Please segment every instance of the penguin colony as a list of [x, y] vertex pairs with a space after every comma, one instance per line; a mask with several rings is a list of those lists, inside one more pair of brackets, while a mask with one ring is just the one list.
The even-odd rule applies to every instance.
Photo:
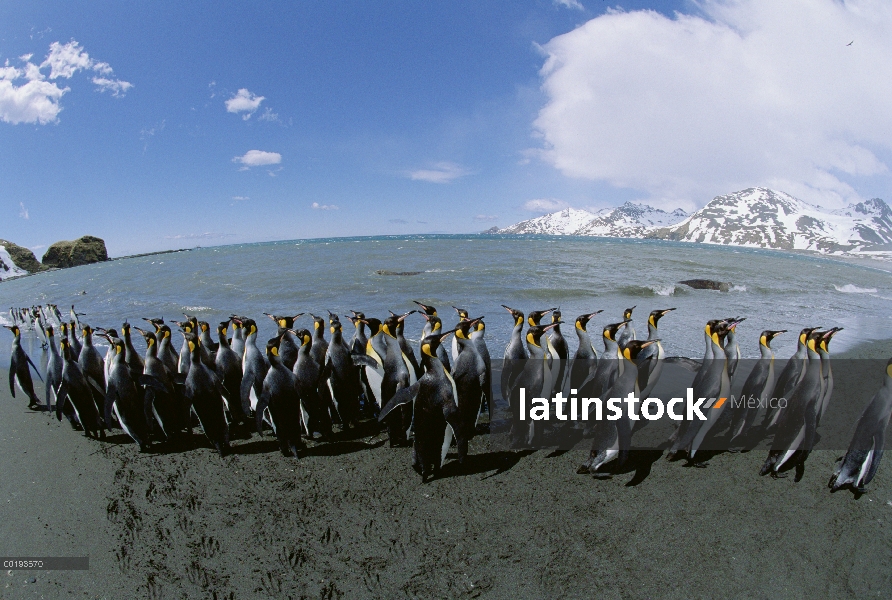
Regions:
[[[313, 331], [294, 326], [303, 315], [265, 315], [277, 323], [278, 333], [263, 346], [258, 345], [256, 320], [235, 315], [215, 327], [191, 315], [173, 323], [183, 335], [179, 352], [173, 347], [172, 328], [161, 318], [146, 318], [146, 330], [124, 322], [120, 330], [90, 327], [72, 307], [67, 321], [54, 305], [9, 310], [14, 336], [8, 382], [14, 398], [17, 389], [28, 397], [28, 409], [53, 412], [89, 437], [104, 439], [106, 431], [118, 426], [146, 452], [153, 443], [177, 443], [197, 425], [222, 457], [230, 451], [230, 434], [248, 437], [271, 430], [283, 455], [298, 458], [308, 439], [337, 440], [332, 424], [339, 423], [342, 433], [376, 420], [385, 426], [391, 446], [412, 445], [412, 466], [425, 480], [437, 476], [454, 441], [459, 463], [464, 462], [482, 412], [493, 406], [492, 370], [483, 317], [471, 318], [467, 310], [455, 308], [459, 322], [446, 332], [435, 307], [414, 300], [419, 309], [378, 319], [351, 310], [352, 338], [346, 339], [338, 314], [328, 313], [329, 340], [325, 339], [326, 319], [311, 314]], [[748, 446], [754, 432], [775, 434], [760, 474], [781, 477], [792, 468], [799, 482], [834, 387], [828, 344], [841, 328], [801, 330], [796, 352], [777, 374], [771, 342], [787, 330], [764, 330], [759, 336], [760, 357], [744, 383], [741, 396], [760, 401], [710, 410], [708, 419], [680, 421], [670, 439], [667, 458], [705, 467], [698, 455], [706, 438], [727, 431], [732, 452]], [[562, 392], [600, 398], [647, 397], [659, 379], [666, 358], [657, 325], [673, 308], [652, 311], [647, 318], [648, 338], [639, 340], [632, 324], [633, 307], [625, 310], [621, 321], [602, 327], [603, 351], [598, 351], [587, 326], [600, 311], [578, 316], [573, 325], [580, 344], [572, 360], [560, 328], [562, 313], [556, 308], [525, 313], [504, 305], [514, 322], [511, 338], [505, 350], [501, 381], [502, 399], [518, 414], [516, 391], [523, 386], [531, 396], [551, 397]], [[892, 411], [892, 358], [881, 387], [864, 409], [846, 454], [838, 461], [828, 485], [833, 492], [846, 487], [862, 494], [875, 475], [884, 450], [884, 436]], [[740, 356], [736, 330], [743, 318], [710, 319], [704, 327], [705, 351], [691, 386], [695, 397], [727, 398]], [[649, 422], [624, 415], [618, 420], [587, 421], [584, 435], [592, 440], [591, 452], [577, 472], [605, 478], [628, 457], [632, 436]], [[515, 448], [542, 444], [543, 421], [513, 421], [510, 436]], [[22, 330], [34, 331], [48, 355], [45, 380], [21, 345]], [[418, 357], [404, 336], [406, 318], [417, 312], [424, 320]], [[46, 383], [42, 404], [34, 391], [31, 369]], [[131, 342], [134, 330], [145, 339], [147, 350], [141, 357]], [[96, 335], [109, 343], [104, 357], [94, 343]], [[768, 406], [771, 398], [787, 398], [786, 406]]]

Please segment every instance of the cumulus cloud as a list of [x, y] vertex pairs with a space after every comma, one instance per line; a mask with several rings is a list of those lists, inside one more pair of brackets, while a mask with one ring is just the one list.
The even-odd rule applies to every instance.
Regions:
[[242, 156], [234, 157], [233, 162], [242, 163], [244, 169], [257, 166], [264, 166], [278, 164], [281, 162], [281, 154], [277, 153], [258, 150], [251, 150]]
[[557, 199], [533, 199], [523, 204], [523, 209], [530, 212], [543, 213], [550, 213], [570, 207], [567, 202]]
[[238, 114], [243, 113], [242, 118], [246, 120], [250, 119], [251, 115], [258, 109], [261, 103], [266, 98], [252, 93], [247, 88], [240, 88], [236, 94], [225, 102], [227, 112]]
[[413, 180], [430, 182], [435, 183], [448, 183], [469, 173], [466, 169], [454, 163], [448, 162], [439, 162], [429, 169], [420, 169], [408, 173], [408, 177]]
[[19, 217], [26, 220], [29, 220], [29, 213], [23, 202], [20, 202], [20, 206]]
[[315, 210], [321, 210], [326, 211], [335, 210], [339, 210], [339, 207], [337, 205], [333, 205], [321, 204], [317, 202], [313, 202], [310, 207]]
[[759, 184], [778, 188], [810, 201], [832, 206], [858, 197], [850, 184], [857, 177], [887, 173], [888, 167], [876, 153], [892, 150], [892, 114], [887, 103], [892, 94], [892, 5], [874, 0], [797, 0], [786, 2], [767, 0], [703, 0], [696, 3], [700, 16], [677, 14], [674, 20], [652, 11], [611, 11], [543, 45], [547, 58], [541, 71], [542, 87], [548, 99], [533, 125], [544, 141], [540, 155], [567, 176], [604, 181], [618, 187], [644, 190], [655, 205], [701, 204], [712, 196]]
[[[114, 78], [111, 66], [107, 63], [93, 60], [79, 43], [73, 40], [68, 43], [52, 42], [46, 59], [39, 66], [31, 61], [33, 54], [25, 54], [19, 60], [24, 63], [21, 67], [11, 66], [8, 59], [0, 70], [0, 120], [9, 124], [28, 123], [48, 124], [57, 122], [61, 109], [60, 100], [71, 88], [61, 86], [53, 80], [70, 79], [81, 70], [91, 70], [101, 75], [91, 78], [98, 91], [110, 91], [113, 96], [120, 97], [133, 87], [131, 83]], [[43, 70], [49, 70], [49, 74], [44, 74]]]

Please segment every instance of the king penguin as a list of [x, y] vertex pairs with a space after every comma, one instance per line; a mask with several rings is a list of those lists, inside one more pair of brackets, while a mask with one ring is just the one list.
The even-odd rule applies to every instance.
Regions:
[[754, 365], [743, 386], [740, 396], [741, 402], [732, 407], [731, 434], [730, 445], [742, 444], [755, 421], [762, 406], [769, 406], [772, 400], [776, 382], [776, 376], [774, 366], [774, 353], [771, 347], [772, 340], [787, 330], [766, 330], [761, 333], [759, 340], [760, 359]]
[[150, 445], [149, 434], [145, 411], [145, 402], [131, 376], [130, 369], [125, 360], [126, 349], [124, 341], [119, 338], [108, 336], [108, 340], [114, 353], [105, 396], [105, 422], [110, 424], [113, 411], [121, 427], [139, 446], [141, 452], [147, 452]]
[[665, 357], [665, 351], [660, 340], [658, 325], [660, 319], [670, 312], [676, 310], [675, 308], [664, 309], [652, 311], [648, 317], [648, 339], [657, 342], [644, 348], [639, 355], [639, 367], [638, 384], [641, 391], [641, 399], [647, 399], [659, 380]]
[[840, 327], [835, 327], [825, 332], [816, 345], [821, 359], [822, 376], [824, 381], [822, 395], [817, 414], [816, 426], [820, 426], [823, 415], [826, 413], [834, 387], [834, 380], [830, 362], [829, 345], [830, 341], [835, 334], [844, 329]]
[[306, 448], [301, 436], [301, 424], [302, 418], [299, 395], [294, 374], [282, 361], [279, 354], [282, 337], [278, 336], [267, 341], [266, 354], [270, 366], [263, 381], [262, 392], [257, 406], [256, 417], [258, 431], [262, 430], [263, 413], [267, 411], [272, 422], [281, 452], [285, 456], [299, 457], [299, 451]]
[[[631, 448], [632, 422], [626, 408], [622, 408], [619, 420], [606, 419], [596, 420], [592, 428], [592, 446], [587, 461], [576, 470], [578, 474], [590, 473], [597, 478], [607, 478], [611, 475], [598, 472], [606, 464], [618, 458], [620, 466], [625, 461]], [[622, 372], [611, 387], [603, 396], [605, 404], [610, 398], [624, 400], [631, 394], [637, 398], [641, 397], [637, 382], [641, 351], [657, 343], [658, 340], [639, 341], [631, 339], [621, 351], [621, 359], [624, 363]]]
[[633, 306], [624, 310], [623, 319], [627, 324], [623, 330], [619, 332], [617, 342], [622, 349], [630, 341], [636, 339], [636, 333], [632, 321], [632, 315], [636, 306]]
[[573, 389], [580, 389], [589, 378], [594, 376], [598, 359], [598, 353], [587, 330], [588, 324], [595, 316], [604, 311], [598, 311], [578, 316], [575, 321], [574, 327], [578, 340], [578, 345], [570, 366], [569, 387]]
[[492, 419], [492, 404], [493, 400], [492, 387], [492, 374], [491, 357], [485, 339], [485, 324], [482, 317], [477, 320], [476, 326], [470, 331], [470, 339], [474, 344], [478, 353], [482, 359], [485, 367], [485, 377], [483, 385], [483, 389], [484, 397], [483, 402], [487, 410], [487, 414], [491, 422]]
[[552, 312], [551, 316], [553, 324], [555, 324], [548, 339], [549, 348], [552, 354], [553, 361], [553, 368], [555, 371], [553, 393], [555, 395], [565, 389], [566, 379], [569, 372], [568, 366], [569, 352], [568, 345], [560, 330], [561, 316], [561, 312], [559, 309]]
[[9, 385], [11, 394], [14, 399], [16, 386], [29, 397], [28, 409], [37, 410], [40, 406], [33, 387], [33, 383], [29, 368], [33, 368], [38, 377], [42, 379], [37, 368], [21, 346], [21, 329], [15, 325], [3, 325], [3, 327], [10, 330], [14, 336], [11, 353], [11, 359], [9, 371]]
[[856, 424], [854, 434], [846, 453], [836, 466], [828, 484], [832, 492], [850, 486], [857, 494], [866, 493], [865, 487], [874, 478], [884, 451], [885, 436], [892, 412], [892, 358], [886, 363], [883, 384], [867, 405]]
[[[777, 398], [788, 398], [800, 380], [804, 367], [808, 360], [807, 345], [808, 336], [818, 328], [805, 328], [799, 333], [796, 351], [787, 362], [777, 379], [775, 390]], [[761, 424], [763, 428], [767, 429], [775, 426], [783, 409], [778, 406], [768, 408]]]
[[282, 316], [263, 313], [278, 325], [277, 337], [283, 338], [278, 348], [279, 358], [287, 368], [292, 369], [297, 359], [298, 348], [300, 344], [293, 336], [290, 330], [293, 330], [295, 321], [305, 313], [300, 313], [293, 316]]
[[462, 458], [467, 452], [467, 443], [473, 436], [482, 408], [484, 398], [486, 394], [487, 374], [485, 362], [471, 336], [477, 325], [483, 317], [461, 322], [454, 332], [459, 341], [460, 349], [458, 359], [455, 363], [451, 375], [456, 387], [457, 394], [458, 419], [460, 424], [459, 429], [455, 432], [457, 437], [465, 446], [458, 451]]
[[511, 336], [505, 350], [500, 379], [500, 388], [503, 401], [509, 404], [509, 394], [514, 385], [514, 381], [523, 370], [525, 361], [528, 356], [524, 343], [523, 332], [525, 313], [502, 304], [502, 306], [512, 317], [514, 323]]
[[[457, 314], [459, 319], [459, 323], [460, 323], [469, 319], [469, 312], [465, 309], [460, 308], [453, 306], [453, 307]], [[453, 364], [457, 359], [460, 351], [459, 346], [457, 341], [453, 337], [452, 348], [452, 355], [451, 357]]]
[[87, 382], [76, 362], [70, 349], [70, 341], [66, 338], [60, 338], [61, 355], [63, 363], [62, 377], [56, 402], [56, 413], [57, 419], [61, 420], [61, 416], [70, 406], [84, 431], [85, 435], [100, 439], [105, 439], [105, 425], [97, 406], [105, 406], [104, 390], [100, 390]]
[[521, 395], [528, 401], [534, 398], [548, 398], [552, 389], [553, 381], [547, 346], [542, 339], [548, 330], [554, 327], [554, 323], [544, 326], [535, 324], [528, 329], [526, 336], [529, 359], [525, 361], [523, 370], [514, 381], [514, 385], [509, 391], [509, 402], [513, 415], [510, 433], [510, 442], [513, 449], [541, 444], [544, 426], [542, 421], [530, 419], [525, 415], [526, 409], [521, 402]]
[[246, 435], [250, 436], [247, 417], [241, 401], [241, 386], [243, 376], [241, 362], [235, 351], [230, 347], [227, 335], [230, 321], [224, 321], [219, 323], [217, 327], [218, 347], [215, 357], [215, 371], [218, 379], [221, 383], [225, 403], [233, 423], [244, 427]]
[[349, 347], [343, 337], [342, 326], [339, 320], [330, 320], [331, 339], [323, 371], [324, 385], [328, 387], [336, 410], [344, 430], [348, 429], [351, 425], [356, 426], [360, 413], [360, 398], [362, 391], [360, 373], [352, 361]]
[[[446, 458], [454, 434], [462, 430], [458, 413], [459, 402], [456, 385], [437, 357], [437, 347], [452, 331], [425, 337], [422, 341], [421, 350], [424, 373], [420, 379], [410, 386], [399, 390], [382, 410], [379, 419], [384, 421], [395, 408], [415, 404], [412, 468], [422, 476], [422, 482], [438, 476]], [[467, 445], [459, 442], [459, 460], [463, 459], [461, 452]]]
[[311, 439], [317, 430], [321, 435], [323, 440], [332, 441], [332, 421], [328, 403], [320, 393], [320, 387], [324, 386], [322, 379], [322, 366], [317, 363], [312, 353], [313, 337], [306, 329], [293, 332], [299, 344], [298, 356], [293, 368], [300, 404], [303, 415], [305, 431]]
[[622, 374], [625, 364], [622, 359], [621, 349], [616, 341], [621, 330], [626, 326], [626, 322], [621, 322], [608, 325], [603, 328], [602, 334], [605, 350], [598, 360], [596, 366], [594, 376], [585, 383], [579, 391], [582, 396], [592, 398], [599, 397], [613, 385], [617, 377]]
[[[242, 362], [242, 381], [240, 394], [243, 412], [250, 415], [255, 412], [262, 390], [263, 382], [269, 368], [269, 363], [256, 344], [257, 334], [257, 325], [253, 319], [248, 318], [243, 320], [239, 319], [245, 331], [245, 350]], [[262, 436], [262, 427], [257, 432]], [[258, 423], [262, 425], [262, 414], [261, 419]]]
[[172, 441], [185, 432], [190, 422], [190, 415], [174, 379], [174, 372], [158, 356], [160, 346], [157, 341], [157, 334], [134, 327], [144, 337], [147, 347], [144, 364], [144, 375], [139, 379], [145, 390], [144, 396], [147, 422], [150, 434], [155, 430], [155, 423], [159, 426], [164, 439]]
[[213, 370], [204, 364], [200, 347], [201, 341], [193, 332], [186, 335], [190, 353], [190, 365], [184, 388], [184, 397], [191, 406], [205, 435], [215, 448], [222, 458], [229, 453], [229, 430], [225, 415], [225, 406], [222, 393], [222, 387]]
[[[433, 315], [422, 314], [426, 321], [421, 338], [422, 340], [429, 335], [439, 335], [442, 331], [442, 322], [439, 316]], [[437, 356], [446, 372], [451, 372], [451, 362], [449, 356], [450, 354], [442, 343], [436, 346]], [[421, 365], [423, 368], [423, 360]], [[421, 351], [419, 346], [419, 353]]]
[[106, 390], [106, 378], [103, 358], [93, 343], [93, 330], [91, 326], [87, 324], [82, 324], [83, 344], [78, 360], [79, 366], [84, 376], [97, 382], [102, 389]]

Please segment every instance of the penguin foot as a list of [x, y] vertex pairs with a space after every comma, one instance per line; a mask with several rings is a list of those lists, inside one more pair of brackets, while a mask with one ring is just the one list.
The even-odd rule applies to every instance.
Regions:
[[28, 409], [33, 411], [42, 410], [43, 406], [39, 404], [34, 402], [30, 402], [28, 406]]
[[589, 467], [586, 465], [581, 465], [581, 466], [577, 468], [576, 473], [579, 474], [589, 474]]
[[595, 473], [591, 473], [594, 479], [601, 480], [608, 480], [613, 478], [612, 474], [607, 473], [603, 473], [593, 472]]
[[771, 477], [775, 479], [783, 479], [788, 477], [788, 473], [779, 473], [775, 471], [771, 471]]
[[692, 465], [693, 467], [702, 469], [708, 467], [708, 462], [704, 461], [700, 462], [693, 462]]

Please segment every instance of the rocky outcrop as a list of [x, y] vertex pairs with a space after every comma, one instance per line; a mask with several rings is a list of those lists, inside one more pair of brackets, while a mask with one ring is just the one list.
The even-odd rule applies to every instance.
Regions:
[[3, 246], [16, 266], [30, 273], [34, 273], [39, 271], [45, 269], [36, 258], [32, 251], [28, 249], [8, 241], [0, 239], [0, 246]]
[[730, 291], [732, 284], [728, 282], [722, 282], [705, 279], [692, 279], [690, 280], [680, 281], [679, 283], [690, 287], [694, 289], [700, 289], [715, 290], [725, 292]]
[[76, 240], [56, 242], [49, 247], [43, 256], [42, 261], [45, 267], [65, 268], [95, 263], [109, 260], [104, 240], [91, 236], [84, 236]]

